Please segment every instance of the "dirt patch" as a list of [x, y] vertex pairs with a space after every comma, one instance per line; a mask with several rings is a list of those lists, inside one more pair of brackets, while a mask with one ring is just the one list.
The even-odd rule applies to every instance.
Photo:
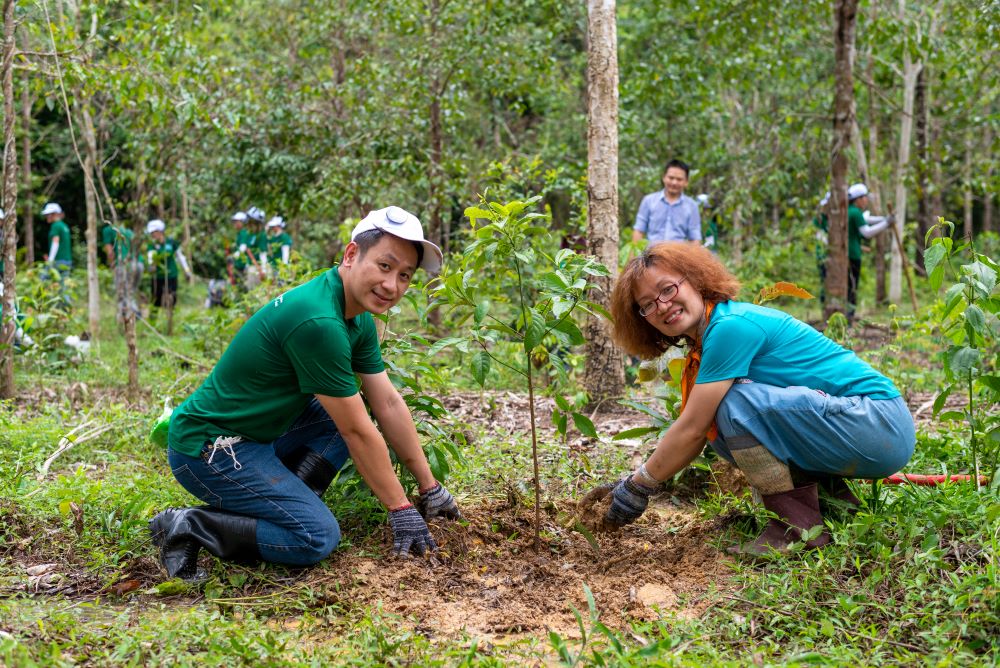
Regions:
[[[584, 584], [592, 591], [602, 623], [619, 627], [630, 620], [651, 619], [668, 612], [690, 617], [699, 616], [710, 604], [712, 587], [724, 588], [729, 577], [728, 560], [710, 544], [718, 525], [699, 521], [692, 508], [662, 503], [663, 497], [638, 522], [615, 533], [595, 532], [589, 536], [568, 527], [577, 513], [574, 503], [561, 508], [551, 505], [543, 510], [542, 547], [537, 553], [533, 548], [532, 509], [521, 502], [492, 502], [466, 511], [467, 524], [432, 524], [432, 530], [442, 551], [438, 565], [423, 559], [390, 560], [371, 557], [369, 548], [336, 556], [326, 573], [316, 573], [310, 585], [327, 591], [327, 598], [342, 604], [378, 604], [387, 612], [417, 619], [417, 630], [433, 636], [453, 636], [463, 632], [495, 638], [554, 629], [565, 636], [579, 634], [571, 606], [588, 616]], [[379, 550], [386, 553], [389, 537], [385, 534]]]

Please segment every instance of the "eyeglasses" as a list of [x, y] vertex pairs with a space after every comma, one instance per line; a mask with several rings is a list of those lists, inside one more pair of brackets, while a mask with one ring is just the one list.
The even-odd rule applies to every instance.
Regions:
[[681, 285], [686, 280], [686, 276], [676, 283], [666, 285], [659, 292], [654, 301], [639, 305], [638, 310], [639, 315], [643, 317], [647, 317], [657, 310], [657, 303], [669, 303], [675, 298]]

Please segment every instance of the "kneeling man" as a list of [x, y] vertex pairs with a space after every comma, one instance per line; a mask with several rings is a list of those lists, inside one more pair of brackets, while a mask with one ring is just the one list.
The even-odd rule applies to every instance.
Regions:
[[[198, 580], [197, 557], [201, 547], [221, 559], [245, 561], [262, 560], [296, 566], [313, 565], [328, 556], [341, 539], [338, 522], [320, 497], [349, 457], [379, 500], [387, 507], [394, 538], [394, 553], [401, 556], [438, 549], [425, 522], [435, 517], [461, 518], [455, 499], [433, 478], [407, 405], [391, 383], [384, 368], [372, 313], [383, 313], [401, 300], [418, 267], [435, 274], [443, 262], [440, 248], [425, 240], [419, 219], [399, 207], [390, 207], [370, 212], [355, 228], [340, 265], [268, 302], [241, 328], [203, 384], [176, 410], [170, 422], [168, 458], [173, 474], [182, 486], [207, 505], [162, 511], [149, 522], [153, 540], [160, 550], [160, 559], [169, 576]], [[408, 500], [391, 464], [387, 441], [420, 485], [419, 511]], [[382, 431], [376, 427], [366, 409], [366, 403]]]

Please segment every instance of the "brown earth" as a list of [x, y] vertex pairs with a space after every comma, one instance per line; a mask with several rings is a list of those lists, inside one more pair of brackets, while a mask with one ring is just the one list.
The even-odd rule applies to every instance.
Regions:
[[[584, 585], [592, 591], [601, 622], [616, 628], [631, 620], [653, 619], [665, 613], [694, 618], [711, 606], [714, 588], [724, 589], [729, 576], [729, 561], [710, 543], [725, 522], [703, 522], [691, 507], [673, 505], [662, 496], [638, 522], [619, 532], [583, 532], [573, 527], [580, 514], [573, 504], [543, 508], [543, 527], [540, 551], [534, 551], [532, 529], [533, 509], [522, 500], [491, 501], [465, 511], [467, 523], [432, 524], [432, 529], [441, 551], [437, 561], [417, 558], [394, 560], [370, 556], [370, 549], [351, 550], [334, 557], [328, 570], [310, 573], [308, 585], [325, 592], [329, 603], [380, 605], [384, 611], [414, 619], [418, 631], [435, 636], [452, 636], [463, 632], [491, 638], [555, 630], [563, 635], [579, 635], [573, 606], [587, 619], [589, 614]], [[387, 552], [390, 538], [387, 532], [378, 551]], [[583, 523], [593, 525], [593, 512]]]

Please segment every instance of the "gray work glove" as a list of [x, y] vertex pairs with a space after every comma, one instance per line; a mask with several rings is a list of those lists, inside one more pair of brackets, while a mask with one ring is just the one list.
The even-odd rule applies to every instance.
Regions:
[[389, 519], [393, 534], [393, 555], [401, 557], [409, 556], [411, 550], [422, 556], [427, 551], [432, 553], [437, 552], [438, 548], [429, 530], [425, 521], [417, 510], [411, 504], [389, 512]]
[[438, 482], [435, 487], [421, 494], [416, 504], [418, 510], [425, 520], [430, 520], [439, 517], [451, 520], [460, 520], [464, 519], [453, 496]]
[[603, 520], [605, 525], [611, 528], [617, 528], [633, 522], [640, 517], [647, 507], [650, 496], [659, 490], [655, 487], [650, 487], [634, 481], [632, 475], [617, 483], [612, 492], [612, 502]]

